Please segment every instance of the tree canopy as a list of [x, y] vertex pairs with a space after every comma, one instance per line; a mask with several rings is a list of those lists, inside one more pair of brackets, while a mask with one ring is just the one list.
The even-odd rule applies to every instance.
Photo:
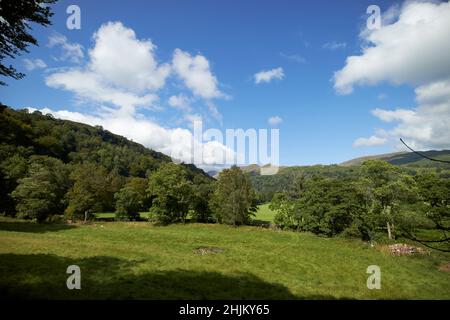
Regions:
[[[24, 77], [23, 73], [19, 72], [11, 65], [5, 65], [4, 58], [14, 58], [24, 52], [28, 52], [27, 47], [30, 45], [38, 45], [37, 41], [29, 32], [32, 28], [32, 23], [43, 26], [47, 26], [51, 24], [50, 18], [54, 15], [49, 5], [54, 3], [58, 0], [2, 0], [0, 3], [0, 75], [6, 77], [10, 77], [14, 79], [20, 79]], [[0, 80], [0, 85], [5, 85], [6, 83]]]

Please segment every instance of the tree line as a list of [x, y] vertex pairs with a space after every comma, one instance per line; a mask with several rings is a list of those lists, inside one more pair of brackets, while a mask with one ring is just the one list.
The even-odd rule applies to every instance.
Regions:
[[423, 172], [412, 176], [409, 171], [381, 160], [368, 160], [363, 163], [354, 174], [341, 177], [328, 177], [321, 175], [314, 175], [308, 178], [303, 174], [298, 174], [293, 180], [290, 187], [283, 191], [275, 194], [270, 204], [271, 209], [276, 210], [275, 222], [279, 227], [301, 231], [306, 231], [327, 236], [345, 235], [366, 240], [378, 239], [381, 233], [385, 233], [390, 240], [400, 236], [405, 236], [417, 239], [414, 231], [422, 229], [435, 229], [442, 235], [428, 242], [445, 242], [450, 240], [447, 234], [450, 230], [450, 179], [442, 178], [431, 172]]
[[[113, 134], [103, 129], [69, 121], [55, 119], [50, 115], [44, 115], [37, 111], [30, 113], [26, 109], [18, 112], [3, 105], [0, 109], [0, 213], [41, 222], [62, 219], [78, 220], [93, 217], [96, 212], [115, 211], [117, 220], [136, 220], [140, 218], [139, 212], [150, 211], [160, 223], [184, 222], [188, 218], [201, 222], [218, 222], [238, 225], [250, 222], [249, 216], [254, 210], [254, 195], [249, 178], [239, 168], [232, 168], [222, 172], [217, 182], [201, 170], [192, 165], [174, 163], [165, 155], [145, 148], [122, 137]], [[222, 207], [233, 208], [230, 212]], [[228, 201], [233, 203], [227, 206]]]

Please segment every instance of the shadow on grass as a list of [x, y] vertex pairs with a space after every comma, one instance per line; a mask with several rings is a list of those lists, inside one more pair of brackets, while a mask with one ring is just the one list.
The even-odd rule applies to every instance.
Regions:
[[47, 223], [35, 223], [30, 221], [22, 220], [11, 220], [13, 219], [5, 221], [0, 221], [0, 230], [7, 231], [19, 232], [40, 233], [52, 232], [57, 231], [71, 229], [76, 228], [76, 226], [63, 224]]
[[[127, 261], [111, 257], [102, 256], [79, 259], [74, 259], [45, 254], [29, 255], [7, 254], [0, 254], [0, 298], [5, 299], [172, 299], [252, 299], [256, 300], [265, 299], [333, 299], [333, 296], [310, 296], [298, 297], [294, 295], [285, 287], [279, 284], [268, 283], [250, 273], [241, 273], [230, 275], [226, 275], [215, 272], [180, 270], [134, 273], [131, 267], [140, 261]], [[66, 285], [67, 277], [66, 270], [69, 265], [78, 265], [81, 270], [81, 290], [67, 290]]]
[[252, 221], [251, 219], [251, 224], [252, 226], [256, 226], [260, 227], [269, 228], [271, 224], [270, 221], [264, 220], [253, 219]]

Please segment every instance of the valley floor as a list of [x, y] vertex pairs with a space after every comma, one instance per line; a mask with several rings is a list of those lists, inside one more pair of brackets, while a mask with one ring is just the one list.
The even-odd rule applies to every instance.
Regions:
[[[207, 224], [181, 224], [162, 227], [146, 222], [97, 222], [86, 225], [38, 225], [28, 222], [4, 218], [0, 218], [0, 296], [4, 298], [97, 299], [337, 299], [450, 299], [450, 273], [438, 270], [439, 265], [449, 262], [450, 256], [436, 253], [423, 256], [395, 257], [384, 251], [357, 240], [328, 239], [309, 234], [250, 227], [235, 227]], [[81, 269], [81, 290], [70, 290], [66, 289], [67, 269], [68, 265], [78, 265]], [[369, 290], [365, 284], [369, 276], [366, 272], [368, 265], [378, 265], [381, 269], [381, 290]]]

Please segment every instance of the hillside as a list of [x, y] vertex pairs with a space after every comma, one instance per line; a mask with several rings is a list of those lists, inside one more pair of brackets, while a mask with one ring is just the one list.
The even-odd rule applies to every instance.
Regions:
[[[349, 160], [344, 162], [339, 165], [344, 166], [356, 166], [361, 165], [364, 161], [372, 159], [378, 159], [383, 160], [395, 165], [419, 166], [424, 167], [424, 166], [433, 167], [440, 167], [445, 166], [445, 164], [441, 164], [425, 159], [417, 154], [410, 152], [398, 152], [394, 153], [390, 153], [370, 156], [361, 157]], [[445, 150], [439, 151], [431, 150], [429, 151], [419, 151], [424, 155], [434, 159], [445, 160], [450, 160], [450, 150]]]
[[[30, 163], [38, 159], [48, 158], [60, 160], [71, 172], [78, 165], [90, 163], [105, 171], [112, 182], [118, 186], [122, 185], [126, 179], [131, 177], [144, 178], [164, 163], [172, 162], [170, 157], [145, 147], [106, 130], [99, 126], [91, 126], [66, 120], [55, 119], [50, 115], [44, 115], [37, 111], [30, 113], [26, 110], [15, 110], [4, 105], [0, 105], [0, 212], [11, 212], [15, 210], [10, 194], [17, 187], [17, 181], [26, 176]], [[203, 170], [199, 169], [193, 165], [181, 164], [186, 170], [190, 179], [194, 180], [194, 176], [199, 176], [203, 179], [212, 180]]]

